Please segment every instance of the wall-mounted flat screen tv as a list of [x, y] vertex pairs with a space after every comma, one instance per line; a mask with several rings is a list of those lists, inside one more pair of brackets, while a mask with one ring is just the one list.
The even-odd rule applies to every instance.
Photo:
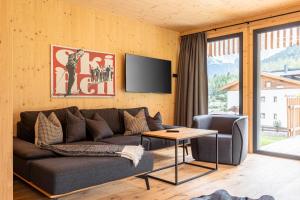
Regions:
[[171, 82], [171, 61], [141, 56], [130, 54], [125, 54], [126, 82], [126, 92], [153, 93], [172, 93]]

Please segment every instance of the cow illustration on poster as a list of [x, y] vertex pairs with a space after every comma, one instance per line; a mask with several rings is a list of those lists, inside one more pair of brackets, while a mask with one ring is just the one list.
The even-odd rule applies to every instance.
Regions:
[[96, 97], [115, 96], [115, 55], [110, 53], [103, 53], [80, 49], [51, 45], [51, 97]]

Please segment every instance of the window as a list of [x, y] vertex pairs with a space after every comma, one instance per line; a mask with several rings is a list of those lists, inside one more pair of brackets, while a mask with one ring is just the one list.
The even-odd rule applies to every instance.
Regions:
[[242, 33], [238, 33], [240, 34], [236, 34], [214, 38], [208, 40], [207, 51], [208, 94], [208, 109], [209, 113], [214, 114], [237, 114], [242, 113], [242, 86], [241, 88], [242, 80]]
[[265, 102], [265, 96], [261, 96], [260, 100], [261, 98], [261, 102]]
[[[253, 101], [253, 148], [255, 152], [296, 159], [300, 159], [300, 153], [295, 151], [290, 151], [292, 145], [287, 141], [293, 141], [297, 134], [293, 134], [290, 130], [295, 130], [294, 128], [299, 126], [300, 109], [292, 110], [293, 105], [299, 105], [300, 99], [300, 75], [300, 21], [257, 29], [253, 30]], [[265, 103], [261, 100], [265, 97]], [[265, 116], [261, 115], [265, 112]]]
[[260, 117], [262, 118], [260, 119], [265, 119], [265, 113], [261, 113]]
[[272, 84], [270, 83], [272, 82], [268, 81], [266, 83], [266, 88], [270, 88]]

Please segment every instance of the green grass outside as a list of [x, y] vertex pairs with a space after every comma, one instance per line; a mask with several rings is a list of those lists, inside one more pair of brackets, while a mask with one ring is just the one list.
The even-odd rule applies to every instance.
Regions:
[[264, 146], [275, 142], [277, 142], [288, 138], [285, 136], [275, 136], [265, 135], [261, 135], [260, 142], [260, 146]]

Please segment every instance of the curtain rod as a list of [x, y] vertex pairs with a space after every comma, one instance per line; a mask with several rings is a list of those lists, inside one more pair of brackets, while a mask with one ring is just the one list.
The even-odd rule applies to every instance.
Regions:
[[[253, 20], [245, 21], [247, 22], [242, 22], [234, 24], [218, 27], [209, 29], [202, 31], [199, 32], [204, 32], [215, 31], [219, 29], [222, 29], [231, 27], [239, 25], [248, 24], [255, 22], [264, 20], [269, 19], [270, 19], [283, 16], [292, 14], [299, 13], [300, 11], [300, 10], [295, 10], [297, 11], [293, 11], [289, 12], [276, 15], [262, 18], [257, 19]], [[189, 35], [187, 34], [182, 34], [182, 36], [185, 35]], [[197, 33], [196, 31], [195, 33]], [[191, 32], [190, 34], [192, 34]]]

